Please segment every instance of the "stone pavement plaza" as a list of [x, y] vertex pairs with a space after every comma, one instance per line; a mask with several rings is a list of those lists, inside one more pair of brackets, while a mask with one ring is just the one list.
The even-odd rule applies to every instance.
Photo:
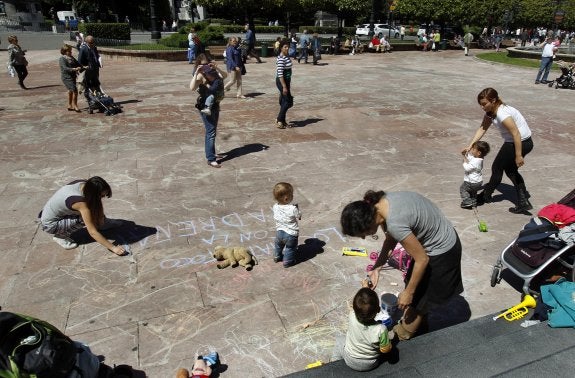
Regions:
[[[195, 355], [217, 349], [224, 365], [222, 376], [271, 377], [297, 372], [315, 360], [329, 361], [336, 336], [345, 333], [350, 301], [365, 274], [369, 258], [342, 256], [341, 247], [354, 246], [377, 250], [383, 239], [346, 239], [339, 231], [339, 216], [344, 204], [359, 199], [367, 189], [412, 190], [425, 194], [440, 207], [457, 228], [464, 248], [462, 263], [465, 297], [474, 319], [510, 307], [520, 301], [520, 293], [505, 281], [491, 289], [489, 279], [494, 261], [530, 217], [508, 213], [514, 195], [506, 178], [493, 203], [479, 208], [479, 217], [487, 223], [489, 232], [480, 234], [473, 212], [459, 208], [459, 186], [463, 177], [460, 150], [468, 143], [483, 117], [475, 97], [483, 87], [494, 86], [505, 101], [521, 110], [534, 132], [535, 147], [522, 169], [536, 209], [561, 198], [575, 187], [573, 146], [574, 92], [533, 85], [536, 70], [486, 63], [457, 51], [325, 56], [319, 67], [295, 63], [293, 80], [294, 108], [287, 113], [295, 128], [280, 130], [273, 127], [279, 104], [274, 81], [274, 59], [268, 57], [263, 64], [248, 64], [243, 88], [250, 100], [236, 100], [233, 89], [223, 102], [217, 141], [218, 151], [229, 155], [220, 170], [207, 167], [203, 151], [203, 127], [194, 105], [196, 95], [188, 89], [192, 68], [186, 62], [152, 63], [105, 61], [100, 74], [104, 89], [123, 105], [124, 114], [110, 115], [66, 112], [66, 96], [57, 65], [59, 51], [29, 51], [29, 91], [22, 91], [4, 70], [0, 75], [1, 178], [0, 189], [0, 303], [3, 310], [26, 313], [51, 322], [73, 338], [87, 343], [110, 364], [128, 364], [152, 377], [174, 377], [177, 367], [191, 367]], [[64, 251], [37, 227], [36, 218], [45, 201], [64, 183], [94, 175], [102, 176], [112, 185], [113, 197], [103, 202], [108, 216], [137, 222], [119, 240], [130, 244], [131, 256], [119, 258], [95, 243], [87, 243], [74, 250]], [[288, 270], [273, 262], [272, 186], [280, 180], [293, 183], [302, 213], [299, 255], [302, 262]], [[240, 267], [217, 270], [211, 253], [215, 245], [247, 246], [260, 262], [250, 273]], [[398, 293], [402, 279], [398, 271], [387, 271], [376, 291]], [[497, 131], [490, 130], [486, 138], [494, 152], [486, 158], [485, 177], [501, 141]], [[5, 67], [5, 53], [1, 54], [0, 67]]]

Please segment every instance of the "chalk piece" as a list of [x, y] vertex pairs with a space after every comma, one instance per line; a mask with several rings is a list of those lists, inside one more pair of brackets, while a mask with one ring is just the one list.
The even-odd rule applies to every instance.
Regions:
[[314, 368], [317, 367], [322, 366], [322, 363], [319, 359], [318, 361], [311, 363], [306, 366], [306, 369]]
[[390, 285], [393, 286], [398, 286], [398, 283], [394, 282], [391, 282]]
[[349, 247], [343, 247], [342, 250], [342, 254], [348, 256], [367, 256], [367, 249], [365, 248], [361, 248], [353, 247], [355, 248]]

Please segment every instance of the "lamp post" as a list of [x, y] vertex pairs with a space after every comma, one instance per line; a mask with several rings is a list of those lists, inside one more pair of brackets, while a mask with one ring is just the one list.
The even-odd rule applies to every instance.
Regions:
[[151, 31], [151, 39], [154, 41], [161, 39], [161, 33], [158, 29], [158, 24], [156, 15], [155, 10], [155, 0], [150, 0], [150, 9]]

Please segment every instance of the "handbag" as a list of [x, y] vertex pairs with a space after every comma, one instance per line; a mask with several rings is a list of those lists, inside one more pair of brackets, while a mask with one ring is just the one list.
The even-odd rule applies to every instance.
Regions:
[[404, 279], [410, 266], [412, 261], [412, 258], [403, 247], [399, 242], [394, 249], [390, 253], [387, 263], [391, 267], [401, 271]]
[[546, 262], [555, 255], [558, 251], [562, 249], [565, 245], [562, 241], [550, 238], [542, 240], [537, 240], [529, 242], [517, 242], [511, 247], [511, 251], [514, 256], [527, 265], [533, 268], [537, 268]]

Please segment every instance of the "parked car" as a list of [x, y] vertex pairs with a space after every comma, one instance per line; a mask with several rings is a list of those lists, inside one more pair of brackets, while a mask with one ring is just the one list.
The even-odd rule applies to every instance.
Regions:
[[[374, 24], [374, 34], [379, 36], [380, 35], [390, 36], [390, 35], [394, 38], [399, 38], [400, 33], [399, 29], [390, 26], [386, 24]], [[362, 24], [357, 26], [356, 31], [356, 35], [369, 35], [369, 24]]]

